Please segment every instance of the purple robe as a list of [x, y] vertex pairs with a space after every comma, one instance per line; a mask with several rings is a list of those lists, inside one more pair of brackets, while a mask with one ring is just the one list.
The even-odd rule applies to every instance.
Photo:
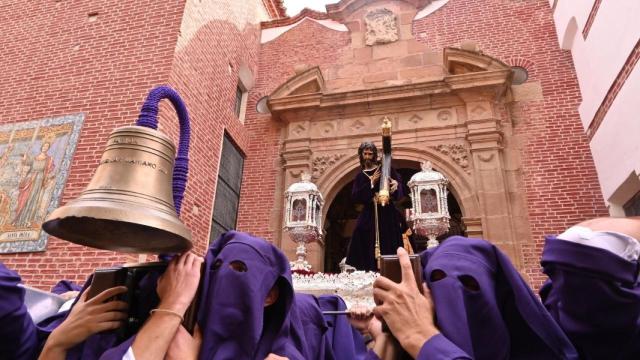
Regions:
[[[377, 271], [377, 266], [375, 256], [375, 211], [373, 201], [374, 194], [379, 190], [379, 182], [375, 183], [372, 189], [371, 181], [361, 170], [355, 177], [352, 189], [352, 200], [357, 203], [365, 205], [359, 216], [349, 245], [346, 263], [360, 270]], [[403, 246], [402, 234], [406, 227], [402, 215], [395, 207], [392, 202], [384, 206], [377, 204], [379, 220], [380, 250], [382, 255], [388, 255], [395, 254], [398, 247]], [[392, 168], [390, 177], [398, 182], [398, 188], [391, 196], [392, 200], [397, 200], [403, 197], [403, 185], [400, 175]]]
[[[420, 350], [416, 359], [419, 360], [474, 360], [441, 334], [438, 334], [426, 341]], [[371, 348], [365, 355], [364, 360], [381, 360]]]
[[541, 262], [545, 273], [549, 276], [549, 280], [541, 290], [541, 296], [545, 305], [576, 347], [582, 359], [640, 359], [640, 284], [638, 278], [640, 267], [638, 261], [627, 260], [607, 250], [563, 240], [550, 236], [546, 238]]
[[[363, 359], [367, 351], [363, 336], [356, 329], [351, 326], [347, 316], [341, 315], [323, 315], [328, 325], [327, 337], [335, 359], [338, 360], [346, 360]], [[346, 310], [346, 305], [341, 297], [334, 295], [323, 295], [318, 298], [320, 308], [324, 311], [339, 311]]]
[[66, 280], [60, 280], [51, 290], [51, 292], [59, 295], [70, 291], [79, 291], [83, 288], [72, 281]]
[[[436, 338], [426, 342], [426, 346], [451, 348], [445, 340], [449, 340], [470, 357], [477, 360], [526, 359], [578, 359], [577, 353], [565, 335], [504, 254], [495, 246], [484, 240], [455, 236], [447, 239], [440, 246], [421, 253], [424, 266], [424, 276], [430, 289], [435, 308], [437, 325], [444, 339]], [[430, 358], [428, 349], [423, 348], [420, 354], [425, 359]]]
[[[220, 236], [211, 246], [205, 258], [205, 269], [198, 322], [203, 334], [203, 341], [199, 358], [203, 360], [216, 359], [263, 359], [270, 353], [287, 357], [292, 360], [304, 358], [300, 349], [282, 336], [294, 298], [289, 261], [281, 251], [267, 241], [240, 232], [230, 231]], [[268, 308], [263, 306], [270, 289], [275, 285], [279, 287], [279, 295], [277, 301]], [[243, 265], [246, 271], [238, 271], [229, 266], [233, 263]]]
[[27, 311], [26, 307], [24, 304], [25, 290], [17, 285], [22, 282], [20, 276], [16, 273], [8, 269], [0, 261], [0, 358], [7, 359], [28, 360], [37, 358], [39, 349], [36, 327]]
[[297, 293], [294, 296], [294, 302], [289, 314], [287, 321], [288, 334], [281, 333], [277, 342], [276, 348], [280, 347], [282, 343], [290, 343], [298, 349], [306, 360], [330, 360], [334, 359], [327, 335], [328, 326], [322, 314], [318, 301], [315, 296], [309, 294]]

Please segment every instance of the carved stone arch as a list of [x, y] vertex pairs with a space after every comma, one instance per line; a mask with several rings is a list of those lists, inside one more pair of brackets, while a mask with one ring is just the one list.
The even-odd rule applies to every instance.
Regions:
[[316, 66], [292, 77], [281, 85], [270, 95], [270, 99], [276, 99], [294, 95], [299, 95], [321, 93], [325, 92], [325, 82], [319, 67]]
[[[430, 148], [417, 149], [408, 147], [394, 147], [393, 152], [394, 160], [405, 160], [419, 162], [426, 160], [430, 160], [438, 171], [440, 171], [450, 180], [452, 193], [460, 205], [462, 213], [464, 217], [477, 217], [481, 214], [479, 205], [471, 179], [467, 173], [457, 165], [453, 164], [449, 158]], [[323, 217], [327, 215], [329, 206], [342, 188], [351, 181], [359, 170], [360, 166], [357, 153], [343, 158], [332, 167], [326, 170], [324, 174], [318, 179], [316, 183], [325, 200], [326, 205], [323, 210]]]
[[502, 61], [493, 57], [483, 54], [479, 52], [464, 50], [457, 48], [448, 47], [444, 49], [444, 63], [445, 67], [451, 75], [456, 75], [476, 72], [506, 70], [510, 70], [510, 66], [506, 64]]

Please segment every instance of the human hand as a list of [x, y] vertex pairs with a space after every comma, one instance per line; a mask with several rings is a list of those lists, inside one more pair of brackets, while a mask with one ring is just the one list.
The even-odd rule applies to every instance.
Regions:
[[378, 181], [381, 175], [381, 171], [379, 166], [371, 177], [371, 182], [374, 183]]
[[160, 299], [159, 309], [166, 309], [174, 311], [182, 315], [191, 303], [196, 292], [199, 284], [201, 273], [201, 267], [204, 259], [190, 252], [187, 252], [179, 256], [176, 256], [172, 259], [163, 275], [159, 278], [156, 291]]
[[165, 359], [166, 360], [195, 360], [198, 358], [202, 341], [202, 333], [198, 325], [195, 326], [193, 336], [182, 326], [179, 327], [172, 341], [169, 346]]
[[127, 288], [123, 286], [118, 286], [106, 290], [91, 299], [87, 301], [86, 298], [90, 291], [90, 287], [86, 289], [67, 317], [50, 335], [44, 347], [48, 347], [66, 350], [82, 342], [92, 335], [99, 332], [116, 329], [122, 325], [122, 321], [127, 318], [127, 304], [122, 301], [106, 301], [119, 294], [126, 292]]
[[374, 341], [373, 347], [372, 349], [381, 360], [394, 360], [398, 359], [398, 355], [400, 352], [400, 346], [398, 342], [391, 334], [385, 333], [381, 333]]
[[361, 333], [364, 334], [368, 332], [369, 324], [373, 317], [373, 313], [370, 309], [365, 306], [361, 305], [355, 305], [349, 309], [348, 318], [352, 326]]
[[398, 186], [398, 182], [396, 180], [392, 179], [390, 179], [390, 193], [393, 193], [397, 190]]
[[264, 359], [267, 360], [288, 360], [288, 358], [286, 357], [284, 357], [271, 353]]
[[376, 341], [380, 336], [384, 334], [382, 330], [382, 324], [380, 320], [374, 316], [369, 320], [369, 325], [367, 330], [372, 338]]
[[422, 294], [417, 288], [408, 254], [403, 248], [398, 248], [397, 253], [402, 271], [402, 281], [398, 284], [382, 276], [375, 279], [373, 294], [377, 305], [373, 311], [376, 316], [385, 320], [392, 333], [408, 353], [415, 358], [425, 342], [439, 332], [434, 323], [434, 308], [428, 289], [424, 283]]
[[67, 301], [74, 298], [78, 296], [79, 292], [80, 291], [67, 291], [59, 295], [63, 300]]

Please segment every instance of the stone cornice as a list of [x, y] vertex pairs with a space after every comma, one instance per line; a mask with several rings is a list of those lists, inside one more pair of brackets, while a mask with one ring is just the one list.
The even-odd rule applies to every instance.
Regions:
[[493, 57], [478, 52], [449, 47], [448, 47], [443, 50], [443, 62], [445, 66], [450, 73], [454, 73], [452, 67], [457, 64], [472, 68], [473, 68], [477, 71], [489, 71], [510, 69], [509, 65]]
[[511, 73], [507, 68], [502, 70], [485, 71], [446, 76], [440, 80], [391, 86], [378, 88], [355, 90], [346, 92], [326, 93], [321, 92], [308, 94], [284, 96], [270, 99], [269, 106], [272, 115], [277, 119], [286, 118], [285, 114], [289, 112], [314, 112], [325, 111], [338, 107], [353, 107], [361, 105], [413, 98], [427, 97], [431, 95], [454, 93], [459, 90], [484, 87], [485, 88], [493, 88], [495, 96], [502, 96], [510, 83]]
[[291, 25], [296, 23], [307, 17], [317, 20], [324, 20], [329, 18], [327, 14], [322, 12], [315, 11], [308, 8], [304, 8], [301, 12], [296, 15], [292, 17], [282, 17], [267, 21], [261, 22], [262, 29], [266, 29], [278, 27]]
[[[370, 0], [342, 0], [337, 3], [326, 5], [327, 14], [332, 19], [342, 22], [346, 21], [349, 17], [352, 14], [362, 7], [369, 5], [375, 2]], [[417, 11], [423, 9], [427, 5], [433, 1], [431, 0], [402, 0], [402, 1], [415, 7]]]

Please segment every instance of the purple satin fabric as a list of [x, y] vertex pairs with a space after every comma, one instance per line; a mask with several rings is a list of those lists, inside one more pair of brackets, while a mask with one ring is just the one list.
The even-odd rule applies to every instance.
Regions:
[[[508, 258], [495, 246], [484, 240], [455, 236], [449, 238], [436, 248], [422, 253], [424, 268], [424, 276], [429, 286], [435, 307], [437, 325], [444, 336], [475, 360], [525, 359], [577, 359], [577, 353], [567, 338], [513, 266]], [[434, 276], [439, 272], [444, 273], [445, 277], [438, 279]]]
[[[368, 350], [364, 342], [364, 338], [356, 329], [351, 326], [347, 316], [343, 315], [324, 315], [328, 328], [326, 335], [332, 350], [333, 355], [336, 360], [343, 360], [364, 359]], [[334, 295], [324, 295], [317, 298], [322, 311], [341, 311], [346, 310], [346, 305], [341, 297]]]
[[332, 350], [326, 335], [328, 328], [320, 309], [317, 299], [313, 295], [297, 293], [294, 296], [294, 302], [287, 319], [284, 332], [281, 332], [274, 347], [275, 351], [280, 351], [280, 348], [289, 349], [285, 352], [297, 354], [298, 352], [302, 358], [306, 360], [333, 360]]
[[559, 239], [549, 235], [546, 239], [541, 262], [545, 273], [549, 276], [549, 280], [541, 290], [540, 294], [546, 307], [569, 337], [577, 349], [582, 359], [640, 359], [640, 284], [638, 280], [640, 265], [637, 261], [629, 261], [609, 251], [602, 249]]
[[39, 350], [38, 338], [35, 325], [30, 317], [24, 304], [25, 290], [17, 285], [22, 282], [20, 276], [0, 262], [0, 358], [6, 359], [29, 360], [37, 358]]
[[[293, 359], [302, 358], [300, 353], [285, 353], [298, 350], [293, 344], [282, 342], [281, 335], [294, 300], [289, 261], [281, 251], [266, 241], [241, 232], [229, 231], [220, 236], [211, 246], [205, 258], [204, 286], [202, 291], [198, 322], [203, 332], [203, 342], [199, 358], [203, 360], [216, 359], [264, 359], [270, 352]], [[270, 290], [275, 284], [279, 289], [279, 299], [270, 307], [264, 308], [265, 300]], [[235, 271], [230, 265], [234, 262], [240, 262], [246, 266], [246, 272]], [[277, 344], [279, 352], [273, 351]]]

